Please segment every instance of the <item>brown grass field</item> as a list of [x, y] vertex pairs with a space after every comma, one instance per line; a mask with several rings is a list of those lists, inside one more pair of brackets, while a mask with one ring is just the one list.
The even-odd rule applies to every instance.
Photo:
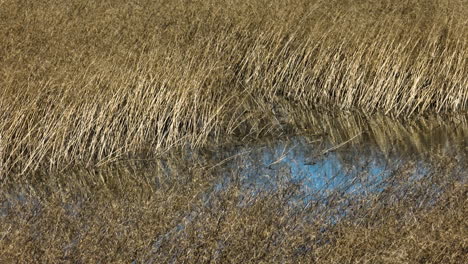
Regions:
[[410, 0], [406, 1], [307, 1], [303, 0], [277, 1], [132, 1], [30, 1], [1, 1], [0, 16], [0, 86], [0, 161], [2, 165], [2, 178], [38, 170], [61, 170], [65, 167], [93, 166], [138, 153], [158, 153], [172, 146], [188, 144], [198, 146], [237, 134], [269, 132], [275, 118], [275, 107], [288, 103], [314, 109], [341, 111], [381, 112], [390, 116], [406, 118], [417, 115], [447, 112], [466, 112], [468, 104], [468, 29], [467, 25], [468, 7], [465, 1]]
[[[325, 203], [332, 204], [329, 211], [321, 211], [319, 204], [306, 208], [284, 206], [296, 190], [293, 184], [251, 197], [251, 206], [242, 209], [236, 202], [242, 192], [236, 184], [213, 196], [213, 206], [204, 207], [201, 195], [211, 188], [220, 172], [205, 169], [210, 162], [189, 164], [180, 157], [182, 149], [202, 150], [235, 143], [241, 144], [289, 134], [326, 135], [338, 145], [365, 130], [382, 150], [389, 149], [397, 143], [418, 153], [431, 138], [425, 138], [414, 128], [416, 123], [447, 122], [460, 124], [451, 133], [430, 134], [436, 138], [466, 137], [468, 101], [468, 2], [464, 0], [402, 0], [388, 1], [366, 0], [140, 0], [130, 1], [52, 0], [36, 1], [0, 0], [0, 263], [140, 263], [461, 263], [468, 258], [467, 193], [465, 165], [467, 148], [462, 148], [463, 157], [437, 153], [424, 153], [433, 168], [409, 193], [404, 187], [416, 160], [394, 170], [395, 187], [373, 196], [357, 198], [345, 220], [331, 225], [326, 219], [334, 210], [332, 205], [347, 198], [333, 193]], [[138, 169], [124, 168], [109, 170], [120, 161], [151, 159], [156, 163]], [[177, 175], [166, 179], [158, 166], [159, 158], [170, 159]], [[182, 232], [173, 228], [183, 221], [191, 223]], [[340, 133], [331, 133], [330, 126], [341, 126]], [[156, 179], [162, 183], [157, 189], [152, 182]], [[156, 248], [156, 237], [165, 237]], [[308, 215], [316, 215], [315, 221], [306, 220]], [[79, 206], [78, 214], [69, 206]], [[432, 186], [443, 186], [435, 192]]]

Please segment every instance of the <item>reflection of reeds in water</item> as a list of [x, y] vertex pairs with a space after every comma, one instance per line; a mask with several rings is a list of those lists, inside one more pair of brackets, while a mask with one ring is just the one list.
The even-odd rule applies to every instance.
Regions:
[[[421, 177], [414, 179], [415, 163], [409, 160], [401, 167], [391, 169], [392, 173], [381, 191], [364, 194], [346, 194], [340, 190], [327, 192], [326, 197], [302, 193], [297, 182], [282, 180], [277, 188], [252, 191], [241, 183], [239, 169], [219, 166], [214, 169], [209, 158], [191, 162], [175, 153], [167, 159], [148, 164], [122, 167], [118, 169], [79, 171], [56, 175], [48, 174], [2, 186], [0, 190], [0, 263], [41, 263], [55, 262], [86, 263], [171, 263], [196, 263], [212, 261], [219, 263], [258, 263], [262, 261], [269, 263], [345, 263], [351, 259], [357, 262], [376, 261], [382, 263], [406, 262], [449, 263], [462, 263], [467, 233], [464, 222], [466, 214], [466, 185], [463, 181], [463, 166], [452, 157], [432, 157], [430, 169]], [[221, 175], [229, 176], [229, 183], [220, 188], [216, 187]], [[288, 171], [278, 171], [280, 177], [289, 178]], [[308, 196], [316, 197], [304, 203], [297, 200]], [[365, 182], [366, 173], [359, 180]]]
[[392, 152], [396, 152], [401, 154], [416, 155], [430, 152], [443, 154], [454, 149], [462, 149], [467, 147], [466, 137], [468, 139], [468, 126], [466, 122], [466, 115], [452, 116], [445, 117], [441, 116], [426, 117], [416, 118], [412, 120], [402, 120], [382, 115], [374, 115], [370, 116], [357, 113], [329, 114], [316, 114], [306, 111], [295, 111], [294, 117], [291, 121], [293, 126], [300, 127], [299, 132], [305, 136], [312, 134], [317, 133], [319, 137], [335, 146], [344, 143], [352, 145], [355, 144], [362, 144], [377, 145], [380, 151], [386, 154]]

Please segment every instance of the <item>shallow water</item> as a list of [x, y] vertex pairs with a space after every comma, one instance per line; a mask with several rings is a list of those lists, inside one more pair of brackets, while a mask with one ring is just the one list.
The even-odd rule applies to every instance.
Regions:
[[[266, 140], [260, 143], [223, 150], [224, 155], [218, 155], [224, 158], [223, 166], [235, 171], [245, 188], [257, 190], [264, 190], [273, 189], [286, 181], [300, 184], [304, 193], [314, 196], [334, 191], [350, 194], [361, 194], [382, 191], [386, 180], [397, 170], [410, 162], [416, 165], [411, 179], [418, 179], [429, 172], [431, 165], [427, 158], [435, 155], [440, 156], [456, 156], [461, 164], [466, 163], [468, 128], [463, 122], [455, 122], [447, 123], [441, 120], [434, 120], [430, 122], [415, 122], [411, 124], [396, 122], [390, 119], [356, 120], [355, 115], [336, 124], [323, 125], [316, 130], [322, 131], [319, 136], [303, 134], [279, 139]], [[229, 174], [219, 183], [218, 188], [229, 183]], [[350, 123], [355, 129], [349, 129]], [[349, 133], [354, 130], [354, 134]]]
[[[244, 185], [251, 188], [262, 189], [276, 188], [283, 181], [288, 181], [300, 184], [307, 193], [314, 194], [340, 190], [351, 193], [356, 193], [373, 190], [388, 174], [388, 168], [397, 166], [403, 161], [397, 157], [388, 158], [381, 153], [366, 148], [362, 149], [346, 150], [346, 152], [328, 151], [318, 144], [308, 143], [306, 138], [300, 137], [294, 137], [284, 141], [279, 141], [263, 146], [246, 150], [241, 150], [244, 154], [235, 161], [225, 164], [236, 168]], [[365, 177], [361, 177], [364, 173]]]
[[[217, 178], [204, 196], [206, 201], [214, 193], [219, 192], [234, 184], [240, 185], [242, 191], [249, 195], [256, 195], [260, 193], [274, 191], [283, 186], [294, 184], [300, 187], [300, 201], [323, 200], [331, 193], [354, 196], [363, 196], [383, 191], [389, 183], [392, 175], [400, 168], [409, 163], [415, 164], [410, 179], [417, 180], [430, 172], [431, 165], [427, 157], [433, 155], [457, 157], [460, 164], [466, 164], [468, 128], [463, 119], [448, 122], [442, 119], [404, 123], [383, 117], [368, 119], [351, 115], [330, 118], [318, 123], [315, 119], [309, 121], [319, 124], [314, 129], [320, 133], [310, 133], [310, 129], [304, 129], [294, 135], [278, 138], [262, 139], [245, 144], [213, 147], [202, 150], [181, 149], [170, 157], [164, 157], [160, 160], [144, 162], [139, 164], [124, 162], [110, 169], [104, 168], [99, 170], [81, 171], [80, 174], [94, 174], [90, 177], [112, 179], [114, 174], [135, 177], [147, 177], [156, 189], [160, 187], [162, 174], [167, 184], [176, 177], [183, 180], [183, 173], [195, 165], [209, 171], [216, 170]], [[34, 183], [10, 185], [10, 190], [4, 198], [0, 207], [0, 217], [6, 216], [11, 205], [31, 202], [30, 210], [40, 211], [40, 202], [31, 191], [35, 189]], [[81, 201], [68, 200], [64, 207], [74, 215], [79, 210]], [[175, 162], [174, 156], [179, 156]]]
[[[0, 193], [0, 223], [12, 229], [18, 222], [22, 223], [31, 240], [41, 241], [49, 236], [48, 231], [39, 229], [53, 221], [71, 236], [60, 250], [66, 253], [79, 249], [83, 237], [97, 230], [110, 230], [100, 236], [122, 239], [144, 227], [151, 231], [143, 251], [156, 255], [165, 251], [168, 244], [173, 245], [174, 241], [183, 240], [187, 233], [197, 232], [210, 222], [210, 214], [220, 220], [229, 212], [236, 211], [238, 217], [246, 217], [242, 214], [256, 204], [269, 215], [301, 216], [303, 228], [318, 228], [317, 237], [310, 243], [327, 244], [329, 240], [319, 236], [345, 220], [360, 221], [359, 210], [370, 204], [390, 204], [408, 201], [422, 208], [432, 207], [451, 182], [467, 183], [468, 151], [467, 147], [468, 127], [464, 122], [447, 122], [443, 120], [408, 124], [375, 119], [365, 120], [350, 116], [346, 119], [331, 119], [314, 127], [301, 129], [290, 135], [252, 140], [248, 143], [236, 142], [195, 150], [188, 147], [176, 150], [156, 160], [123, 161], [110, 167], [75, 171], [53, 175], [48, 174], [5, 185]], [[439, 170], [445, 160], [451, 162], [455, 169]], [[306, 245], [297, 249], [303, 251], [311, 247]], [[224, 207], [228, 202], [235, 205], [230, 207]]]

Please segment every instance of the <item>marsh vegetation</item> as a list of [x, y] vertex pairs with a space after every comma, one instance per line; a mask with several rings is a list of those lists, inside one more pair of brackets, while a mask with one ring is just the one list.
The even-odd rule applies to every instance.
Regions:
[[[317, 136], [284, 137], [196, 151], [175, 150], [156, 160], [136, 160], [99, 169], [71, 171], [58, 174], [44, 174], [4, 185], [0, 198], [1, 259], [5, 262], [50, 262], [183, 263], [299, 263], [350, 263], [370, 261], [380, 263], [462, 263], [466, 256], [467, 225], [466, 152], [458, 142], [467, 135], [466, 125], [464, 129], [449, 127], [448, 137], [416, 151], [404, 144], [383, 148], [358, 138], [347, 146], [324, 154], [323, 141], [317, 141]], [[428, 131], [412, 136], [416, 145]]]
[[9, 0], [0, 2], [0, 218], [0, 263], [45, 263], [358, 263], [462, 263], [468, 256], [467, 198], [468, 78], [468, 5], [463, 0], [355, 1], [258, 0], [194, 1], [177, 0], [137, 1], [23, 1]]
[[1, 112], [0, 143], [3, 178], [13, 173], [23, 175], [38, 169], [60, 170], [69, 166], [93, 166], [138, 153], [158, 153], [176, 145], [198, 146], [232, 136], [259, 135], [275, 132], [273, 126], [277, 121], [286, 122], [294, 112], [288, 105], [301, 106], [319, 111], [360, 111], [367, 113], [381, 112], [390, 116], [406, 118], [423, 114], [466, 111], [468, 100], [467, 33], [466, 20], [467, 8], [462, 1], [401, 1], [397, 2], [353, 1], [175, 1], [97, 1], [75, 1], [40, 2], [4, 1], [1, 7], [1, 79], [0, 104]]

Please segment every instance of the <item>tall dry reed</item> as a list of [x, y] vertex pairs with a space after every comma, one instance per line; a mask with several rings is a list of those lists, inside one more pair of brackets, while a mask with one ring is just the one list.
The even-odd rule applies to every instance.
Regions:
[[275, 111], [277, 105], [288, 102], [310, 109], [357, 110], [367, 113], [380, 112], [393, 117], [409, 117], [434, 113], [466, 111], [468, 103], [467, 28], [468, 6], [462, 1], [411, 0], [407, 1], [308, 1], [302, 0], [278, 1], [213, 1], [93, 1], [3, 1], [0, 5], [0, 159], [2, 179], [41, 170], [61, 170], [75, 166], [98, 166], [125, 157], [144, 154], [154, 155], [171, 147], [189, 144], [195, 147], [234, 135], [273, 133], [275, 121], [282, 121]]

